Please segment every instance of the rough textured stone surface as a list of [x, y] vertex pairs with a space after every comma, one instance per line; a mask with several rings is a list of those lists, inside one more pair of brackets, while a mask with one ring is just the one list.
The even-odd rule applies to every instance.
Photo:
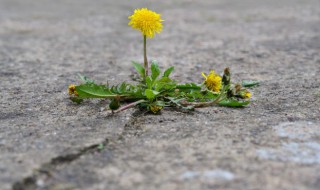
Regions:
[[[240, 0], [196, 0], [157, 1], [55, 0], [0, 0], [0, 185], [1, 189], [51, 189], [209, 189], [320, 189], [320, 2], [316, 0]], [[234, 80], [248, 79], [261, 80], [261, 85], [253, 89], [253, 103], [243, 109], [233, 109], [221, 107], [198, 109], [192, 113], [183, 113], [168, 109], [163, 111], [161, 115], [148, 115], [135, 110], [129, 110], [113, 116], [106, 108], [108, 101], [86, 101], [80, 106], [70, 102], [66, 91], [68, 84], [78, 82], [77, 73], [82, 73], [97, 81], [114, 83], [118, 80], [130, 80], [130, 60], [142, 61], [141, 35], [127, 26], [127, 17], [135, 8], [148, 7], [162, 14], [165, 20], [163, 33], [148, 41], [149, 59], [158, 59], [162, 68], [175, 65], [174, 79], [185, 81], [202, 82], [201, 72], [214, 69], [220, 72], [227, 66], [231, 68]]]

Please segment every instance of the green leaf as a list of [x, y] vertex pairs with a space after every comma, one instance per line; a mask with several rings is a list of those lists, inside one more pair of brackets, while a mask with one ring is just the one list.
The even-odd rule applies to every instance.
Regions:
[[157, 61], [153, 60], [151, 64], [151, 77], [153, 81], [160, 75], [160, 71]]
[[152, 89], [153, 84], [152, 80], [150, 76], [147, 76], [146, 78], [146, 82], [148, 89]]
[[146, 96], [149, 100], [153, 100], [159, 93], [159, 92], [153, 90], [147, 89], [146, 88], [145, 93]]
[[169, 99], [172, 103], [177, 104], [181, 101], [186, 99], [185, 98], [181, 98], [171, 97], [165, 97], [168, 99]]
[[194, 111], [195, 110], [194, 106], [185, 106], [187, 107], [182, 106], [181, 108], [185, 110], [192, 111]]
[[216, 93], [214, 93], [210, 91], [206, 91], [206, 95], [205, 93], [204, 98], [209, 99], [214, 99], [218, 97], [219, 95]]
[[76, 90], [79, 98], [109, 98], [117, 96], [117, 94], [112, 93], [110, 90], [110, 89], [103, 85], [87, 84], [81, 84], [83, 85], [76, 86]]
[[174, 69], [173, 65], [172, 67], [170, 67], [164, 72], [163, 77], [169, 77], [169, 76], [172, 72]]
[[157, 91], [166, 90], [170, 90], [175, 88], [176, 87], [176, 83], [174, 81], [167, 77], [162, 77], [161, 79], [157, 80], [154, 84], [154, 89]]
[[144, 90], [141, 89], [141, 87], [134, 86], [124, 82], [119, 85], [113, 86], [109, 88], [109, 87], [105, 85], [89, 84], [83, 84], [75, 87], [78, 94], [78, 98], [82, 99], [87, 98], [108, 98], [121, 97], [125, 97], [129, 99], [144, 98], [145, 98]]
[[163, 101], [157, 101], [153, 103], [155, 104], [153, 105], [162, 106], [164, 106], [162, 107], [166, 106], [166, 103]]
[[239, 101], [232, 99], [227, 99], [220, 101], [218, 104], [222, 106], [231, 107], [242, 107], [247, 105], [251, 102], [247, 101]]
[[186, 90], [201, 90], [201, 87], [198, 85], [194, 83], [185, 83], [187, 84], [183, 84], [177, 85], [177, 89]]
[[158, 91], [162, 91], [160, 90], [163, 89], [165, 87], [166, 83], [156, 83], [154, 86], [154, 90]]
[[120, 83], [122, 84], [117, 86], [117, 91], [120, 93], [122, 93], [126, 91], [127, 85], [124, 81], [123, 83]]
[[140, 64], [136, 62], [132, 61], [132, 63], [134, 66], [134, 67], [138, 73], [139, 73], [142, 78], [146, 77], [145, 76], [145, 71], [144, 67]]
[[162, 83], [169, 83], [173, 81], [174, 80], [169, 79], [171, 78], [166, 77], [162, 77], [162, 78], [157, 81], [157, 82]]
[[87, 77], [80, 74], [78, 74], [78, 75], [83, 82], [87, 84], [94, 84], [95, 83], [94, 80], [91, 80], [87, 78]]
[[251, 80], [243, 80], [242, 82], [242, 86], [245, 87], [252, 87], [260, 84], [260, 82], [259, 81]]
[[189, 93], [187, 93], [187, 96], [193, 99], [198, 99], [203, 98], [203, 94], [199, 91], [193, 91]]

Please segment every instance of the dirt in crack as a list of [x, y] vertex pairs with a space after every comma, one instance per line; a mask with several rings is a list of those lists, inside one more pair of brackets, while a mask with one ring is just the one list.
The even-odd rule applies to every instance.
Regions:
[[[105, 139], [103, 142], [96, 144], [80, 149], [74, 153], [67, 154], [59, 156], [54, 158], [49, 162], [41, 165], [40, 169], [35, 170], [33, 174], [27, 177], [26, 177], [19, 181], [14, 183], [12, 187], [13, 190], [33, 190], [39, 188], [37, 183], [38, 179], [48, 179], [54, 176], [52, 174], [59, 172], [58, 166], [66, 165], [71, 163], [75, 161], [84, 155], [95, 153], [100, 151], [100, 146], [105, 147], [109, 144], [109, 139]], [[126, 136], [129, 134], [136, 136], [141, 133], [140, 127], [136, 125], [139, 117], [144, 114], [140, 111], [135, 111], [132, 115], [131, 119], [126, 123], [124, 127], [124, 131], [118, 136], [117, 140], [123, 140], [125, 135]]]

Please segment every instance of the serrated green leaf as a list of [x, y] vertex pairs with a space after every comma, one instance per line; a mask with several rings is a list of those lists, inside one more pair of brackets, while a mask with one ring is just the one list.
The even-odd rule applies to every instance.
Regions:
[[156, 81], [153, 86], [155, 87], [153, 88], [157, 91], [170, 90], [175, 88], [176, 87], [176, 83], [174, 81], [167, 77], [162, 77], [162, 78]]
[[138, 75], [139, 73], [141, 77], [144, 78], [145, 76], [145, 71], [144, 67], [140, 64], [136, 62], [132, 61], [132, 63], [134, 66], [134, 67], [138, 73]]
[[156, 91], [168, 91], [172, 90], [176, 88], [176, 84], [172, 83], [160, 83], [156, 85], [155, 88]]
[[157, 83], [154, 85], [154, 89], [157, 91], [161, 91], [161, 89], [163, 89], [166, 84], [167, 83]]
[[145, 93], [146, 96], [149, 100], [153, 100], [159, 93], [159, 92], [153, 90], [147, 89], [146, 88]]
[[160, 71], [157, 61], [153, 60], [151, 64], [151, 77], [153, 81], [160, 75]]
[[169, 83], [173, 81], [174, 80], [169, 79], [171, 78], [166, 77], [162, 77], [162, 78], [157, 81], [157, 82], [162, 83]]
[[146, 82], [148, 89], [152, 89], [153, 84], [152, 80], [150, 76], [147, 76], [146, 78]]
[[89, 84], [94, 84], [95, 83], [94, 80], [91, 80], [86, 77], [86, 76], [79, 74], [78, 75], [79, 77], [84, 83]]
[[76, 86], [76, 90], [79, 98], [109, 98], [117, 96], [117, 94], [112, 93], [110, 90], [110, 89], [103, 85], [87, 84], [81, 84], [83, 85]]
[[168, 99], [173, 103], [177, 104], [181, 101], [186, 99], [185, 98], [181, 98], [171, 97], [165, 97]]
[[172, 67], [170, 67], [164, 72], [163, 77], [169, 77], [172, 72], [174, 69], [173, 65]]
[[194, 99], [198, 99], [203, 98], [203, 96], [201, 92], [199, 91], [193, 91], [187, 94], [189, 97], [190, 97]]
[[125, 83], [121, 83], [120, 85], [109, 87], [104, 85], [90, 84], [83, 84], [75, 87], [78, 94], [78, 98], [82, 99], [87, 98], [113, 98], [118, 96], [119, 97], [125, 97], [131, 99], [143, 98], [145, 97], [144, 92], [140, 87], [135, 86]]
[[231, 107], [242, 107], [247, 105], [251, 102], [247, 101], [239, 101], [232, 99], [227, 99], [220, 101], [218, 104], [222, 106]]
[[211, 92], [212, 91], [206, 91], [206, 94], [203, 96], [207, 99], [214, 99], [218, 97], [219, 95], [219, 94]]
[[260, 84], [260, 82], [259, 81], [251, 80], [243, 80], [242, 82], [242, 86], [245, 87], [252, 87]]
[[192, 111], [196, 110], [195, 109], [194, 106], [185, 106], [187, 107], [183, 106], [181, 108], [185, 110]]
[[194, 83], [187, 83], [185, 84], [181, 84], [177, 85], [177, 89], [186, 90], [201, 90], [201, 87], [198, 85]]
[[117, 86], [117, 91], [120, 93], [122, 93], [126, 91], [127, 86], [125, 82], [122, 82], [124, 83], [120, 83], [122, 84]]
[[154, 105], [161, 106], [166, 106], [166, 103], [163, 101], [157, 101], [153, 103]]

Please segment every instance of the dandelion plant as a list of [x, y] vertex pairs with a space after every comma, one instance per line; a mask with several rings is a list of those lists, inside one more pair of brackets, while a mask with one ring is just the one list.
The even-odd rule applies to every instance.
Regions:
[[[153, 38], [156, 33], [160, 33], [163, 27], [162, 22], [161, 15], [146, 8], [140, 9], [136, 9], [132, 15], [128, 17], [130, 21], [128, 25], [135, 29], [139, 30], [142, 34], [143, 40], [143, 50], [144, 64], [133, 62], [133, 66], [138, 74], [140, 79], [138, 83], [131, 83], [123, 82], [113, 86], [106, 84], [98, 84], [84, 76], [80, 76], [83, 84], [75, 85], [73, 84], [69, 85], [69, 94], [70, 98], [73, 102], [80, 103], [85, 99], [93, 98], [110, 99], [109, 109], [114, 113], [117, 113], [133, 107], [139, 107], [155, 114], [160, 112], [164, 107], [173, 107], [184, 110], [193, 110], [196, 108], [207, 107], [215, 105], [234, 107], [242, 107], [248, 105], [251, 94], [246, 87], [250, 87], [258, 84], [257, 81], [247, 81], [242, 83], [242, 85], [232, 83], [230, 69], [226, 68], [221, 76], [212, 69], [208, 75], [202, 73], [204, 80], [202, 84], [190, 83], [181, 83], [170, 77], [174, 70], [173, 66], [168, 68], [162, 74], [157, 61], [152, 60], [150, 69], [147, 57], [147, 38]], [[151, 72], [149, 76], [149, 69]]]

